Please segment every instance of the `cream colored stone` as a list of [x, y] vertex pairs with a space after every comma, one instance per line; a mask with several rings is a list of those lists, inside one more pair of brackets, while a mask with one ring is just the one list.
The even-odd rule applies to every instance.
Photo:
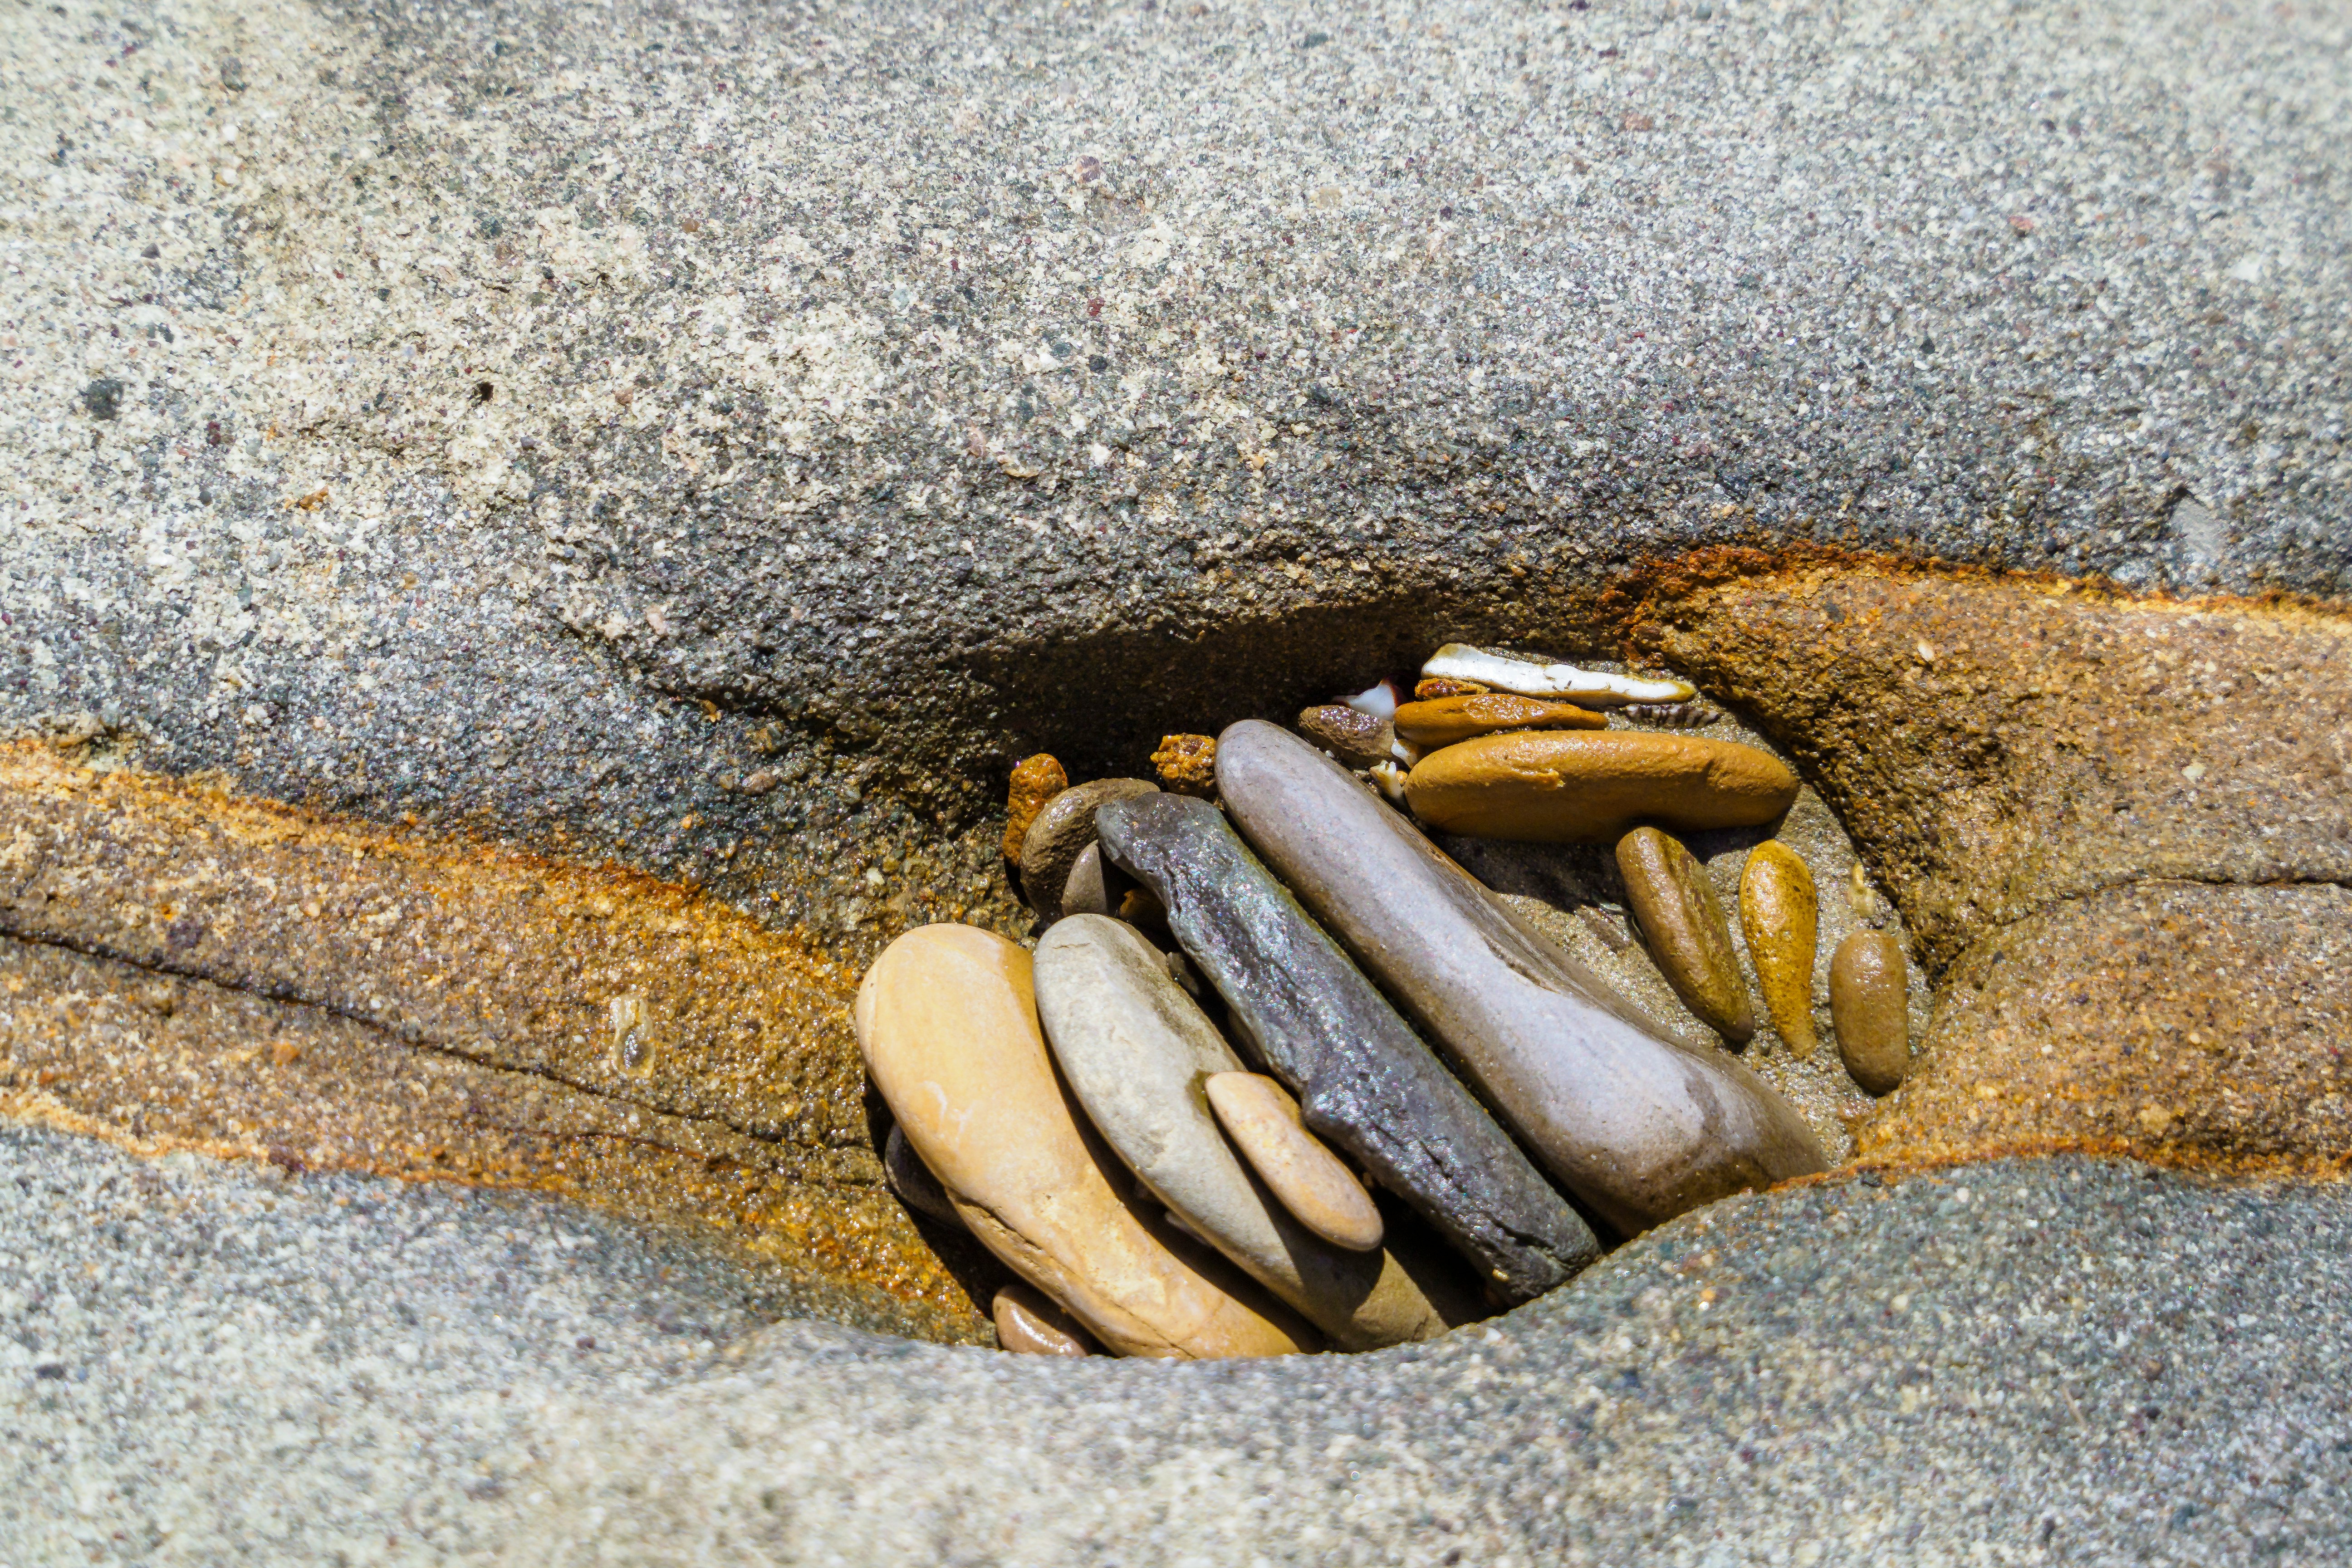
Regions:
[[1208, 1077], [1202, 1086], [1218, 1121], [1254, 1172], [1288, 1212], [1317, 1237], [1350, 1250], [1366, 1251], [1381, 1246], [1384, 1229], [1379, 1210], [1360, 1181], [1304, 1125], [1295, 1100], [1276, 1079], [1250, 1072], [1224, 1072]]
[[855, 1029], [869, 1072], [908, 1140], [969, 1228], [1014, 1272], [1067, 1308], [1108, 1349], [1131, 1355], [1203, 1358], [1289, 1353], [1319, 1346], [1318, 1335], [1234, 1269], [1223, 1279], [1177, 1256], [1148, 1231], [1108, 1173], [1116, 1162], [1074, 1111], [1054, 1070], [1035, 1014], [1029, 953], [998, 935], [966, 925], [939, 924], [907, 932], [877, 957], [858, 989]]

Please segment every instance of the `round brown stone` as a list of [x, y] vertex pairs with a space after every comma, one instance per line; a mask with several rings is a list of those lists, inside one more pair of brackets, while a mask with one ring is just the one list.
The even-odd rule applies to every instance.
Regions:
[[1685, 830], [1752, 826], [1773, 821], [1794, 803], [1799, 786], [1794, 773], [1764, 751], [1738, 743], [1677, 733], [1628, 731], [1530, 731], [1481, 736], [1430, 753], [1406, 777], [1406, 797], [1416, 817], [1435, 827], [1466, 836], [1542, 842], [1612, 841], [1639, 821]]
[[1738, 902], [1742, 930], [1773, 1026], [1796, 1057], [1809, 1058], [1818, 1045], [1811, 1007], [1818, 928], [1818, 898], [1811, 869], [1796, 852], [1778, 840], [1767, 840], [1751, 850], [1743, 870]]
[[1645, 942], [1663, 974], [1693, 1014], [1734, 1045], [1747, 1042], [1754, 1033], [1753, 1016], [1727, 921], [1704, 868], [1679, 841], [1655, 828], [1643, 826], [1625, 835], [1616, 846], [1616, 858], [1631, 908]]
[[1129, 777], [1092, 781], [1068, 789], [1050, 800], [1037, 815], [1019, 849], [1019, 864], [1023, 889], [1038, 916], [1049, 924], [1063, 914], [1063, 900], [1072, 871], [1086, 848], [1096, 841], [1095, 816], [1098, 808], [1111, 801], [1156, 791], [1154, 784]]
[[1902, 944], [1888, 932], [1867, 931], [1852, 933], [1840, 943], [1832, 959], [1829, 985], [1832, 1021], [1842, 1059], [1856, 1085], [1874, 1096], [1886, 1096], [1902, 1083], [1910, 1064], [1906, 966]]
[[1010, 1352], [1082, 1358], [1093, 1353], [1093, 1341], [1081, 1325], [1060, 1306], [1025, 1282], [1013, 1281], [999, 1289], [992, 1301], [992, 1316], [1002, 1348]]
[[1304, 709], [1298, 716], [1297, 728], [1305, 737], [1350, 768], [1368, 768], [1381, 762], [1395, 760], [1392, 746], [1395, 736], [1390, 721], [1340, 702]]

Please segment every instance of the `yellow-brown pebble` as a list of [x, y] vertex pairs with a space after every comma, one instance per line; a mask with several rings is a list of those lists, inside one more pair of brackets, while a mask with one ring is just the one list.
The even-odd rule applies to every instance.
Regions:
[[1216, 742], [1213, 737], [1198, 734], [1173, 734], [1164, 736], [1151, 758], [1165, 788], [1172, 793], [1203, 798], [1212, 798], [1214, 789], [1214, 763]]
[[1416, 700], [1432, 700], [1453, 697], [1484, 693], [1491, 689], [1478, 682], [1451, 678], [1430, 678], [1420, 680], [1415, 686], [1413, 695]]
[[1481, 735], [1519, 730], [1606, 729], [1604, 715], [1568, 703], [1502, 693], [1476, 693], [1415, 701], [1400, 706], [1392, 721], [1397, 735], [1409, 743], [1429, 749], [1442, 748]]
[[1070, 786], [1066, 772], [1057, 759], [1047, 753], [1036, 753], [1024, 760], [1013, 769], [1008, 791], [1008, 819], [1003, 844], [1004, 859], [1018, 862], [1028, 830], [1046, 803]]
[[1011, 1352], [1082, 1358], [1093, 1353], [1093, 1341], [1079, 1323], [1042, 1292], [1024, 1282], [1016, 1281], [999, 1289], [992, 1301], [992, 1315], [1002, 1349]]
[[1818, 924], [1818, 898], [1811, 870], [1801, 858], [1779, 840], [1767, 840], [1750, 851], [1741, 879], [1738, 905], [1742, 929], [1773, 1026], [1796, 1057], [1808, 1058], [1818, 1046], [1811, 1008]]
[[1705, 869], [1678, 840], [1647, 826], [1626, 834], [1616, 846], [1616, 858], [1632, 910], [1646, 945], [1663, 974], [1693, 1014], [1729, 1042], [1739, 1045], [1752, 1037], [1755, 1024], [1726, 919]]
[[1900, 1085], [1909, 1068], [1907, 974], [1902, 944], [1888, 932], [1857, 931], [1842, 941], [1832, 960], [1829, 986], [1832, 1016], [1841, 1055], [1850, 1077], [1867, 1093], [1884, 1097]]
[[1795, 775], [1776, 758], [1752, 746], [1683, 734], [1631, 731], [1539, 731], [1484, 735], [1430, 753], [1406, 777], [1406, 796], [1415, 816], [1429, 826], [1466, 836], [1535, 842], [1614, 841], [1640, 820], [1685, 830], [1760, 825], [1771, 821], [1793, 805], [1799, 786]]

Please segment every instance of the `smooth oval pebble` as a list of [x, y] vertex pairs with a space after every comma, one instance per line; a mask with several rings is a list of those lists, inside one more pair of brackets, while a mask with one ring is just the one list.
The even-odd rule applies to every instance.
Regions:
[[1429, 753], [1407, 776], [1404, 789], [1412, 812], [1421, 820], [1445, 831], [1469, 836], [1538, 842], [1612, 841], [1643, 820], [1683, 831], [1760, 825], [1780, 816], [1795, 801], [1799, 781], [1780, 761], [1752, 746], [1678, 733], [1626, 731], [1517, 732], [1479, 737]]
[[1376, 1250], [1344, 1247], [1319, 1237], [1255, 1181], [1221, 1131], [1204, 1085], [1214, 1076], [1239, 1073], [1242, 1064], [1197, 1004], [1176, 984], [1161, 954], [1132, 927], [1101, 916], [1067, 915], [1040, 939], [1034, 960], [1039, 1016], [1065, 1079], [1095, 1129], [1181, 1227], [1227, 1257], [1346, 1349], [1368, 1349], [1431, 1337], [1447, 1325], [1401, 1267]]
[[1157, 786], [1139, 779], [1112, 778], [1073, 786], [1055, 795], [1039, 811], [1022, 845], [1018, 860], [1023, 888], [1040, 920], [1049, 924], [1062, 916], [1061, 898], [1068, 884], [1070, 873], [1084, 850], [1096, 840], [1095, 816], [1101, 806], [1112, 801], [1157, 792]]
[[902, 1129], [894, 1124], [886, 1142], [884, 1160], [886, 1178], [893, 1190], [910, 1207], [936, 1221], [961, 1228], [963, 1223], [938, 1182], [908, 1143]]
[[1066, 1310], [1026, 1282], [1015, 1281], [1000, 1288], [992, 1300], [992, 1316], [1002, 1349], [1011, 1352], [1080, 1358], [1092, 1354], [1091, 1338]]
[[1727, 923], [1705, 869], [1678, 839], [1646, 826], [1624, 835], [1614, 850], [1629, 904], [1646, 947], [1671, 986], [1694, 1015], [1729, 1042], [1744, 1045], [1755, 1034], [1753, 1015]]
[[1818, 898], [1811, 869], [1796, 852], [1778, 840], [1767, 840], [1751, 849], [1743, 870], [1738, 904], [1742, 929], [1773, 1026], [1796, 1057], [1808, 1058], [1819, 1044], [1812, 1016], [1812, 985], [1818, 939]]
[[1368, 768], [1380, 762], [1394, 760], [1391, 749], [1395, 737], [1391, 721], [1339, 702], [1305, 709], [1298, 716], [1297, 728], [1308, 740], [1351, 768]]
[[1111, 1178], [1118, 1162], [1079, 1120], [1056, 1076], [1034, 1013], [1031, 956], [1014, 942], [972, 926], [940, 923], [904, 933], [876, 959], [860, 985], [854, 1011], [856, 1037], [869, 1073], [917, 1154], [937, 1178], [964, 1225], [1014, 1272], [1062, 1304], [1107, 1348], [1129, 1355], [1201, 1358], [1279, 1354], [1317, 1347], [1319, 1338], [1237, 1272], [1218, 1280], [1153, 1237]]
[[1829, 984], [1832, 1016], [1842, 1059], [1855, 1083], [1872, 1096], [1886, 1096], [1902, 1083], [1910, 1064], [1907, 971], [1902, 943], [1890, 933], [1867, 930], [1848, 935], [1832, 953]]
[[1496, 692], [1462, 695], [1414, 701], [1400, 707], [1392, 722], [1396, 734], [1412, 744], [1431, 749], [1443, 748], [1483, 734], [1520, 730], [1605, 730], [1608, 721], [1603, 714], [1564, 702]]
[[1098, 842], [1088, 842], [1074, 864], [1064, 889], [1058, 910], [1063, 919], [1075, 914], [1114, 915], [1133, 884], [1104, 862]]
[[1294, 1100], [1277, 1081], [1263, 1075], [1235, 1071], [1211, 1076], [1203, 1085], [1216, 1118], [1249, 1165], [1292, 1215], [1320, 1237], [1344, 1248], [1360, 1251], [1380, 1247], [1385, 1230], [1370, 1194], [1340, 1161], [1305, 1127]]
[[1037, 753], [1023, 760], [1013, 771], [1008, 786], [1008, 816], [1002, 847], [1005, 859], [1017, 861], [1028, 830], [1045, 804], [1069, 786], [1064, 764], [1049, 753]]

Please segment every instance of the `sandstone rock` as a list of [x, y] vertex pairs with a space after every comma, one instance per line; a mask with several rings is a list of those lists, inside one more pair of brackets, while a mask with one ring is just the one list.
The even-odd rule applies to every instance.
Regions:
[[1178, 794], [1206, 798], [1213, 793], [1214, 783], [1214, 739], [1198, 734], [1166, 734], [1150, 758], [1166, 789]]
[[1039, 918], [1049, 924], [1062, 915], [1061, 896], [1067, 888], [1071, 871], [1087, 846], [1095, 841], [1095, 813], [1107, 802], [1139, 794], [1156, 793], [1156, 786], [1139, 779], [1116, 778], [1094, 781], [1065, 790], [1040, 810], [1021, 847], [1019, 858], [1023, 887]]
[[[1307, 1317], [1343, 1349], [1367, 1349], [1430, 1337], [1446, 1325], [1402, 1268], [1376, 1250], [1334, 1245], [1291, 1214], [1255, 1180], [1220, 1131], [1204, 1086], [1216, 1075], [1241, 1075], [1241, 1063], [1198, 1005], [1172, 980], [1161, 954], [1129, 925], [1099, 916], [1072, 916], [1046, 931], [1035, 952], [1038, 1013], [1065, 1078], [1097, 1131], [1173, 1217]], [[1354, 1197], [1370, 1211], [1363, 1189], [1351, 1181]]]
[[1519, 730], [1605, 730], [1606, 716], [1573, 704], [1502, 693], [1478, 693], [1413, 701], [1400, 708], [1393, 721], [1397, 735], [1413, 745], [1433, 749], [1448, 746], [1482, 734]]
[[1107, 1347], [1124, 1354], [1202, 1358], [1287, 1353], [1315, 1347], [1311, 1330], [1291, 1330], [1281, 1309], [1248, 1300], [1169, 1250], [1148, 1232], [1106, 1171], [1115, 1160], [1074, 1114], [1055, 1073], [1035, 1018], [1029, 953], [1000, 936], [964, 925], [922, 927], [899, 937], [873, 963], [857, 993], [855, 1030], [868, 1069], [918, 1155], [935, 1174], [967, 1227], [1016, 1273], [1064, 1305]]
[[1416, 700], [1427, 700], [1487, 692], [1490, 688], [1473, 680], [1439, 677], [1421, 679], [1415, 686], [1412, 695]]
[[1726, 1194], [1821, 1170], [1826, 1157], [1790, 1105], [1727, 1053], [1675, 1045], [1558, 947], [1521, 922], [1410, 825], [1309, 747], [1273, 725], [1244, 721], [1220, 737], [1220, 791], [1237, 826], [1434, 1038], [1550, 1172], [1609, 1223], [1631, 1234]]
[[1093, 1353], [1092, 1337], [1064, 1309], [1025, 1282], [1015, 1281], [1000, 1288], [992, 1300], [992, 1316], [1003, 1349], [1010, 1352], [1082, 1358]]
[[1013, 769], [1008, 788], [1007, 822], [1003, 842], [1004, 858], [1018, 862], [1026, 833], [1045, 804], [1068, 787], [1068, 779], [1062, 763], [1049, 753], [1036, 753], [1022, 761]]
[[1872, 931], [1851, 933], [1838, 946], [1832, 960], [1829, 984], [1832, 1016], [1842, 1059], [1854, 1082], [1870, 1095], [1885, 1096], [1900, 1085], [1909, 1067], [1907, 973], [1902, 944], [1888, 933]]
[[1393, 760], [1392, 745], [1395, 736], [1391, 721], [1343, 703], [1332, 703], [1302, 710], [1297, 725], [1303, 735], [1351, 768], [1368, 768], [1379, 763]]
[[912, 1149], [901, 1129], [894, 1124], [887, 1140], [884, 1159], [885, 1175], [894, 1192], [913, 1209], [929, 1217], [961, 1229], [963, 1223], [937, 1180]]
[[1679, 841], [1652, 826], [1628, 832], [1616, 845], [1616, 858], [1630, 907], [1645, 943], [1662, 973], [1691, 1012], [1729, 1042], [1742, 1045], [1754, 1036], [1754, 1019], [1729, 929], [1706, 870]]
[[[1233, 1023], [1273, 1074], [1299, 1095], [1306, 1125], [1347, 1152], [1423, 1215], [1509, 1301], [1528, 1300], [1573, 1276], [1598, 1255], [1591, 1231], [1346, 956], [1252, 855], [1213, 805], [1167, 795], [1115, 802], [1099, 819], [1103, 843], [1109, 858], [1160, 895], [1177, 939], [1230, 1007]], [[1373, 798], [1306, 742], [1265, 726], [1337, 776], [1359, 800]]]
[[1384, 1231], [1379, 1210], [1361, 1183], [1304, 1126], [1296, 1101], [1276, 1079], [1259, 1074], [1234, 1071], [1213, 1075], [1203, 1082], [1209, 1103], [1232, 1142], [1284, 1208], [1321, 1238], [1350, 1250], [1367, 1250], [1380, 1247]]
[[1788, 768], [1765, 752], [1738, 743], [1674, 733], [1628, 731], [1582, 733], [1534, 732], [1483, 736], [1434, 752], [1414, 767], [1406, 781], [1406, 796], [1416, 817], [1444, 830], [1474, 836], [1538, 841], [1612, 840], [1640, 820], [1684, 830], [1751, 826], [1772, 821], [1794, 801], [1799, 783]]
[[1819, 907], [1811, 870], [1796, 852], [1778, 840], [1767, 840], [1750, 851], [1741, 877], [1738, 907], [1743, 932], [1774, 1027], [1798, 1058], [1810, 1058], [1818, 1044], [1812, 1016], [1812, 988], [1816, 956]]

